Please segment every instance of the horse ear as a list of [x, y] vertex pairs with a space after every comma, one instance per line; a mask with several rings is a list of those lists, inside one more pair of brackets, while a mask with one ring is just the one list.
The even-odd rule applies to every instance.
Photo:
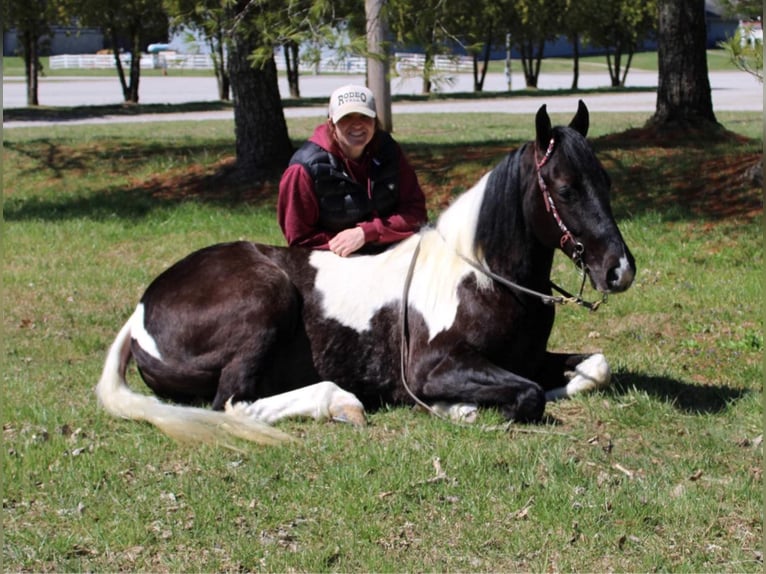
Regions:
[[577, 112], [570, 123], [570, 126], [585, 137], [587, 134], [589, 127], [589, 112], [585, 103], [579, 99]]
[[547, 112], [547, 107], [544, 103], [539, 109], [536, 115], [536, 137], [538, 148], [544, 152], [547, 148], [552, 135], [552, 131], [551, 122]]

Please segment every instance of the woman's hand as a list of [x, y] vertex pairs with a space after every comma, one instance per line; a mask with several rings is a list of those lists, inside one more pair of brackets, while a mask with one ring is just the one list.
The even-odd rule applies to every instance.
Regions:
[[360, 227], [353, 227], [355, 228], [346, 229], [340, 232], [329, 241], [329, 249], [336, 254], [342, 257], [345, 257], [355, 252], [365, 245], [365, 241], [364, 230]]

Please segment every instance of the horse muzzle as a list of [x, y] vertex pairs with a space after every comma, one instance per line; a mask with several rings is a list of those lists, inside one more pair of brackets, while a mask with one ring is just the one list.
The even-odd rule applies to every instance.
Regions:
[[636, 271], [635, 261], [629, 250], [625, 248], [620, 256], [613, 259], [604, 265], [596, 266], [587, 266], [589, 278], [594, 289], [600, 292], [609, 294], [620, 293], [627, 290], [632, 284], [635, 277]]

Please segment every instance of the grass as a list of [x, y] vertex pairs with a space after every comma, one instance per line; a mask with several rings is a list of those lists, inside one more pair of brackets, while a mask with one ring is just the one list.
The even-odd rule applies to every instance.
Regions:
[[[66, 126], [5, 130], [3, 146], [5, 236], [3, 414], [3, 562], [5, 571], [613, 571], [762, 572], [762, 404], [763, 356], [761, 191], [738, 179], [744, 166], [762, 155], [760, 113], [719, 113], [719, 121], [741, 135], [726, 141], [660, 140], [641, 130], [646, 114], [595, 114], [591, 120], [594, 143], [614, 182], [613, 207], [639, 265], [634, 287], [593, 314], [578, 308], [560, 308], [550, 345], [557, 350], [604, 351], [615, 370], [614, 385], [601, 392], [548, 406], [545, 425], [490, 430], [502, 422], [496, 412], [484, 412], [474, 427], [458, 427], [400, 407], [372, 413], [368, 428], [293, 421], [280, 426], [301, 440], [280, 448], [248, 447], [241, 453], [204, 447], [181, 447], [148, 426], [110, 418], [97, 407], [93, 393], [106, 348], [153, 276], [196, 247], [240, 237], [281, 244], [274, 216], [274, 184], [228, 186], [220, 174], [231, 159], [233, 138], [231, 121], [130, 125]], [[513, 115], [458, 114], [401, 117], [396, 132], [420, 174], [433, 216], [513, 147], [532, 136], [533, 118]], [[296, 143], [308, 136], [316, 120], [287, 120]], [[569, 263], [558, 258], [553, 275], [565, 285], [578, 281]], [[134, 388], [144, 387], [133, 372]]]

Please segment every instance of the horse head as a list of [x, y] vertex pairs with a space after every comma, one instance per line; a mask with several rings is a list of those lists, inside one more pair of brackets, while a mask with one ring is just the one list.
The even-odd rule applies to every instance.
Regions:
[[541, 242], [551, 248], [560, 248], [580, 266], [586, 270], [594, 288], [603, 293], [617, 293], [625, 290], [631, 285], [636, 271], [634, 258], [624, 241], [612, 214], [610, 203], [610, 179], [586, 139], [589, 123], [589, 113], [584, 103], [580, 100], [577, 112], [568, 127], [552, 127], [545, 104], [539, 109], [536, 116], [535, 163], [538, 189], [529, 203], [536, 235]]

